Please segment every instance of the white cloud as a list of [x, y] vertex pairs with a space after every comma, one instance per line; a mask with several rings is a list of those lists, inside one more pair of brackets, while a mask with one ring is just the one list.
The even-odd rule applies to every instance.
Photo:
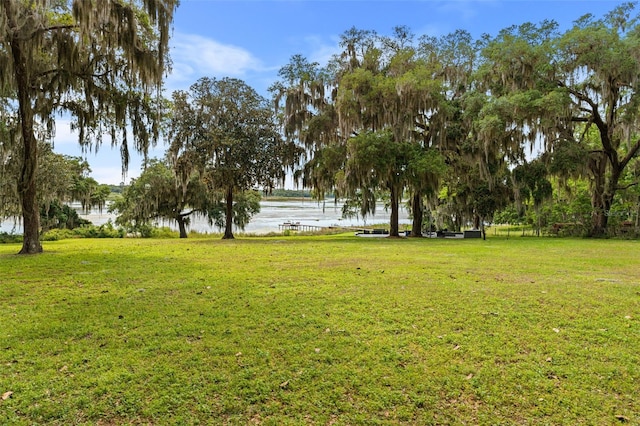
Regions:
[[173, 69], [166, 82], [168, 90], [185, 89], [203, 76], [212, 77], [232, 76], [239, 77], [243, 76], [248, 72], [263, 69], [261, 62], [247, 50], [241, 47], [223, 44], [211, 39], [197, 35], [191, 34], [175, 33], [171, 41], [171, 56], [173, 63]]
[[[461, 25], [466, 26], [464, 23], [477, 20], [481, 10], [485, 9], [489, 9], [493, 10], [501, 7], [502, 0], [462, 0], [452, 1], [439, 1], [438, 10], [446, 16], [453, 16], [457, 17]], [[517, 3], [514, 0], [513, 3]]]
[[429, 23], [417, 29], [416, 32], [417, 37], [424, 35], [432, 37], [439, 37], [453, 31], [449, 28], [446, 28], [438, 23]]
[[458, 1], [449, 1], [441, 2], [438, 8], [440, 11], [450, 16], [457, 16], [460, 20], [464, 21], [468, 21], [474, 18], [477, 13], [476, 8], [478, 3], [467, 0], [460, 0]]
[[[128, 169], [124, 176], [122, 172], [122, 163], [119, 148], [108, 145], [100, 148], [98, 152], [89, 154], [84, 156], [91, 168], [91, 176], [100, 183], [107, 184], [118, 185], [122, 182], [129, 184], [131, 180], [140, 176], [144, 159], [142, 155], [131, 149], [130, 154]], [[165, 146], [159, 142], [157, 146], [149, 148], [148, 159], [160, 159], [164, 157], [165, 151]]]

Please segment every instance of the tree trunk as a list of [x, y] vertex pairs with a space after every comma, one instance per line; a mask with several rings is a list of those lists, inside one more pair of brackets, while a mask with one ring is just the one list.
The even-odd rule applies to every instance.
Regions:
[[480, 229], [481, 225], [481, 217], [476, 213], [474, 213], [473, 216], [473, 229]]
[[395, 186], [396, 185], [391, 185], [390, 192], [391, 213], [390, 220], [390, 237], [399, 237], [399, 192]]
[[179, 230], [179, 238], [187, 238], [187, 234], [186, 227], [185, 218], [183, 215], [179, 214], [176, 216], [176, 220], [178, 224]]
[[36, 172], [31, 172], [30, 168], [36, 166], [37, 162], [37, 154], [33, 154], [33, 158], [25, 158], [25, 164], [18, 185], [20, 196], [22, 210], [23, 224], [23, 244], [19, 254], [34, 254], [41, 253], [43, 249], [39, 239], [40, 231], [40, 221], [35, 181], [30, 176]]
[[423, 221], [423, 217], [424, 207], [422, 201], [422, 197], [419, 191], [416, 191], [413, 196], [412, 203], [412, 230], [410, 236], [413, 237], [422, 237]]
[[594, 192], [592, 196], [592, 205], [594, 210], [592, 220], [592, 225], [589, 234], [590, 237], [602, 237], [606, 235], [608, 223], [608, 216], [613, 200], [613, 194], [606, 193], [600, 194]]
[[[38, 159], [38, 145], [33, 131], [34, 125], [34, 114], [29, 91], [30, 84], [25, 53], [21, 47], [21, 43], [15, 36], [10, 42], [14, 65], [14, 74], [17, 86], [18, 108], [23, 146], [22, 165], [19, 179], [17, 185], [22, 210], [23, 224], [23, 246], [18, 254], [35, 254], [43, 251], [39, 238], [40, 234], [40, 217], [37, 199], [36, 178]], [[12, 9], [9, 1], [4, 2], [9, 28], [16, 28], [15, 17], [10, 13]]]
[[228, 188], [226, 192], [225, 201], [226, 204], [225, 209], [225, 231], [223, 239], [235, 239], [232, 232], [233, 218], [233, 188]]
[[608, 181], [606, 180], [607, 157], [603, 154], [591, 160], [590, 168], [594, 176], [592, 190], [592, 200], [591, 200], [593, 211], [591, 229], [589, 233], [589, 237], [602, 237], [606, 235], [608, 222], [608, 216], [615, 194], [622, 169], [620, 166], [611, 165], [611, 174]]

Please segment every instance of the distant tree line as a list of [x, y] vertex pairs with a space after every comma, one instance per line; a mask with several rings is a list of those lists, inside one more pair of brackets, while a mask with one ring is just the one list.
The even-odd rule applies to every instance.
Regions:
[[309, 190], [295, 189], [291, 189], [275, 188], [267, 195], [271, 197], [284, 198], [311, 198], [312, 194]]

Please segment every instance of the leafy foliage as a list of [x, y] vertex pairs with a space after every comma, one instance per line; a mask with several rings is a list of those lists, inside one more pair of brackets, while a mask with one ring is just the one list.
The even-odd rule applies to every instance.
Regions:
[[[260, 204], [261, 196], [259, 192], [254, 190], [245, 191], [234, 196], [234, 201], [232, 207], [232, 211], [233, 225], [243, 231], [254, 215], [260, 212]], [[210, 222], [215, 225], [218, 229], [225, 229], [226, 225], [227, 210], [227, 206], [225, 202], [221, 201], [213, 204], [207, 212]]]
[[[347, 198], [347, 205], [359, 205], [362, 215], [374, 213], [377, 190], [384, 189], [390, 194], [391, 222], [391, 236], [398, 236], [398, 205], [406, 188], [411, 186], [421, 204], [421, 195], [437, 185], [439, 176], [444, 168], [418, 169], [428, 163], [418, 161], [419, 151], [424, 149], [426, 157], [434, 157], [435, 151], [427, 152], [436, 145], [434, 133], [428, 130], [442, 115], [434, 113], [443, 97], [443, 89], [436, 65], [420, 55], [410, 31], [405, 27], [396, 27], [393, 37], [380, 37], [374, 32], [353, 28], [342, 34], [340, 44], [343, 50], [323, 69], [299, 56], [292, 57], [290, 64], [282, 68], [280, 74], [284, 81], [275, 85], [276, 101], [283, 97], [287, 98], [282, 113], [285, 135], [291, 139], [298, 139], [306, 149], [310, 158], [296, 176], [321, 199], [328, 191]], [[360, 200], [348, 200], [358, 196]]]
[[[79, 217], [76, 211], [66, 204], [76, 201], [80, 202], [84, 211], [87, 212], [93, 208], [103, 209], [110, 194], [109, 186], [99, 184], [89, 176], [91, 171], [87, 162], [78, 157], [65, 156], [54, 152], [49, 144], [41, 143], [39, 152], [40, 158], [37, 172], [36, 181], [41, 229], [44, 233], [51, 228], [66, 228], [71, 229], [88, 223]], [[19, 218], [20, 202], [16, 185], [20, 161], [14, 161], [14, 157], [10, 156], [6, 165], [2, 170], [0, 193], [2, 197], [2, 204], [0, 208], [0, 219]]]
[[54, 200], [48, 207], [43, 206], [41, 210], [41, 221], [43, 232], [45, 232], [50, 229], [67, 229], [71, 230], [81, 226], [90, 224], [90, 221], [80, 218], [76, 210], [65, 204], [62, 206], [58, 200]]

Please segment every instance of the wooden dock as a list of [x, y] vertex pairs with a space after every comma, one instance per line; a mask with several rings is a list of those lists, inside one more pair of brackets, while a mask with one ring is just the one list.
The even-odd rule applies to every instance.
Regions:
[[316, 231], [320, 231], [327, 228], [320, 226], [308, 225], [302, 224], [299, 222], [284, 222], [283, 224], [277, 225], [281, 231], [307, 231], [311, 232]]

